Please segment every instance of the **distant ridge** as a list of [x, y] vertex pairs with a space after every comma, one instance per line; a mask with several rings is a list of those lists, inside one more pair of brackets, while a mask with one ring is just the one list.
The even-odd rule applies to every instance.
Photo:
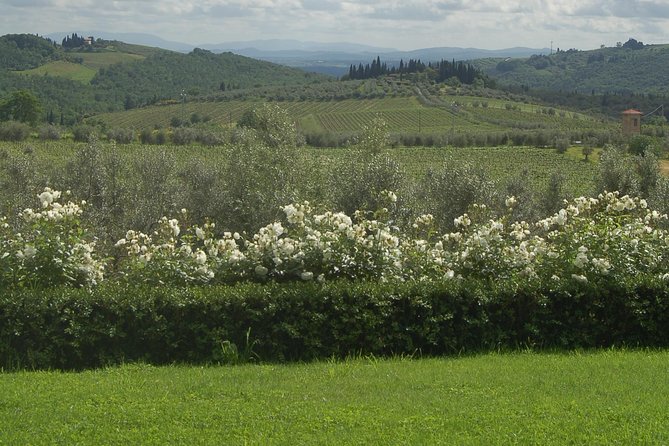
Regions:
[[60, 32], [49, 34], [45, 36], [59, 43], [66, 35], [70, 35], [75, 32], [80, 35], [87, 36], [92, 36], [96, 38], [101, 38], [107, 40], [115, 40], [127, 43], [160, 48], [180, 52], [190, 52], [197, 46], [181, 42], [166, 40], [154, 35], [143, 33], [117, 33], [101, 31], [88, 31], [80, 31]]
[[[550, 54], [550, 48], [528, 48], [520, 47], [492, 50], [475, 48], [443, 47], [424, 48], [407, 51], [347, 42], [324, 42], [302, 41], [291, 39], [270, 39], [200, 44], [196, 45], [166, 40], [153, 35], [141, 33], [114, 33], [99, 31], [85, 31], [77, 34], [99, 37], [109, 40], [119, 40], [124, 42], [161, 48], [181, 52], [189, 52], [197, 47], [217, 53], [229, 52], [279, 64], [337, 76], [347, 73], [350, 64], [369, 63], [372, 57], [380, 56], [387, 64], [398, 64], [400, 60], [419, 59], [426, 61], [436, 61], [444, 59], [469, 60], [485, 58], [499, 58], [503, 57], [524, 58], [536, 54]], [[66, 35], [71, 33], [63, 32], [51, 34], [46, 37], [59, 41]]]

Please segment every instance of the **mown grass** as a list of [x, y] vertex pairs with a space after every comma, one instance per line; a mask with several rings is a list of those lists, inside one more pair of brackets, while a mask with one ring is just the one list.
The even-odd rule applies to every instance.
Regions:
[[76, 57], [81, 57], [84, 65], [96, 71], [102, 68], [118, 63], [123, 63], [146, 59], [145, 57], [137, 54], [133, 54], [115, 51], [102, 51], [100, 52], [87, 52], [71, 53], [71, 56]]
[[409, 360], [404, 359], [378, 360], [373, 358], [308, 364], [205, 367], [132, 365], [80, 373], [34, 372], [0, 374], [0, 444], [433, 444], [666, 444], [669, 440], [669, 411], [665, 410], [669, 394], [669, 351], [615, 351], [585, 353], [551, 354], [521, 353], [480, 355], [475, 357]]
[[31, 70], [21, 71], [19, 73], [38, 76], [47, 76], [60, 77], [88, 84], [98, 71], [85, 65], [59, 60], [57, 60], [46, 64]]

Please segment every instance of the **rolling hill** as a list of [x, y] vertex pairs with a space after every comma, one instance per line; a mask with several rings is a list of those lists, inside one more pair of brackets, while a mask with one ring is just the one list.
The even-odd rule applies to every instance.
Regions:
[[525, 59], [507, 58], [489, 58], [475, 61], [474, 65], [498, 81], [500, 85], [520, 88], [541, 89], [599, 95], [608, 94], [643, 94], [664, 95], [669, 81], [669, 45], [644, 45], [631, 38], [627, 43], [612, 48], [606, 47], [589, 51], [569, 50], [547, 55], [535, 55]]
[[46, 113], [50, 111], [57, 116], [63, 114], [65, 123], [72, 123], [84, 116], [104, 112], [132, 108], [164, 100], [182, 100], [184, 94], [190, 96], [211, 94], [225, 88], [244, 88], [266, 85], [299, 85], [329, 80], [326, 77], [229, 53], [217, 54], [198, 49], [187, 54], [115, 41], [96, 40], [93, 45], [66, 50], [54, 41], [30, 34], [0, 36], [0, 100], [10, 92], [19, 89], [29, 89], [37, 95]]

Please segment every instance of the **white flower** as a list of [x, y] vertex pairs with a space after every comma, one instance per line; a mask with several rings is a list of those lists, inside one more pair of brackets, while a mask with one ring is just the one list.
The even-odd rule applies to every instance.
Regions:
[[198, 239], [203, 240], [204, 240], [205, 234], [204, 230], [202, 228], [198, 227], [195, 230], [196, 236]]
[[588, 281], [587, 277], [586, 277], [583, 275], [572, 274], [571, 277], [576, 281], [580, 283], [587, 283]]
[[173, 233], [175, 237], [179, 237], [178, 236], [180, 232], [179, 224], [177, 219], [170, 219], [168, 222], [169, 226]]
[[511, 208], [514, 207], [517, 202], [516, 198], [513, 196], [511, 196], [506, 198], [505, 203], [507, 208]]
[[381, 196], [385, 198], [392, 203], [397, 203], [397, 195], [395, 195], [395, 192], [389, 190], [385, 190], [381, 192]]
[[563, 226], [566, 224], [567, 218], [567, 214], [566, 210], [562, 209], [561, 209], [555, 217], [555, 221], [558, 225]]
[[464, 213], [464, 215], [454, 219], [454, 224], [456, 227], [461, 226], [466, 226], [464, 227], [471, 225], [471, 221], [468, 215]]
[[34, 257], [37, 252], [36, 248], [32, 246], [28, 245], [23, 249], [23, 254], [27, 259]]
[[195, 260], [196, 264], [200, 265], [204, 265], [207, 261], [207, 257], [205, 253], [201, 250], [197, 250], [195, 253]]
[[300, 275], [301, 280], [305, 281], [309, 281], [312, 280], [314, 275], [313, 272], [309, 272], [305, 271], [306, 272], [302, 272]]

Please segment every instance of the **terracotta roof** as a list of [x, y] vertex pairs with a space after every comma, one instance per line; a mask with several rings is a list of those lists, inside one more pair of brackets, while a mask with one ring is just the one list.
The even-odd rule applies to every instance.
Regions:
[[638, 110], [633, 109], [630, 109], [623, 111], [622, 114], [636, 114], [640, 115], [643, 113]]

